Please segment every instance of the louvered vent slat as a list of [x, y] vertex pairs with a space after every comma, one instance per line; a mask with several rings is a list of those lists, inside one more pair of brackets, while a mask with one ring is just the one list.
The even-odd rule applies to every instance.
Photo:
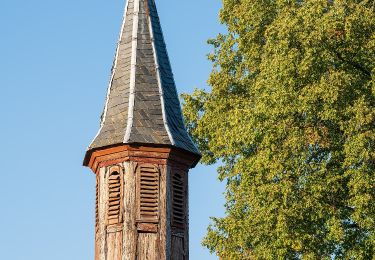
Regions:
[[172, 191], [173, 197], [172, 208], [173, 224], [175, 227], [184, 228], [185, 222], [185, 202], [186, 204], [185, 197], [185, 186], [183, 172], [176, 170], [175, 169], [172, 175]]
[[108, 224], [112, 225], [113, 224], [118, 224], [120, 221], [121, 199], [121, 176], [119, 172], [118, 171], [114, 171], [110, 173], [108, 180], [108, 207], [107, 211], [108, 219]]
[[139, 178], [139, 210], [140, 220], [148, 222], [154, 222], [158, 220], [159, 195], [159, 172], [157, 168], [158, 167], [146, 165], [141, 165], [138, 172]]

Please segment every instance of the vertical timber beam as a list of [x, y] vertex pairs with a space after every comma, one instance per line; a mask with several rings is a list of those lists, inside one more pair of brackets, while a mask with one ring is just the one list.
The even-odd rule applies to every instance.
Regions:
[[114, 165], [112, 166], [100, 168], [97, 174], [98, 187], [97, 210], [97, 223], [95, 243], [95, 260], [122, 260], [123, 242], [123, 194], [124, 181], [123, 179], [124, 173], [122, 165]]
[[125, 260], [132, 259], [136, 259], [137, 253], [137, 239], [138, 237], [136, 225], [136, 216], [137, 212], [136, 207], [136, 185], [135, 170], [137, 166], [136, 162], [127, 161], [123, 163], [125, 171], [124, 182], [124, 231], [123, 250], [124, 254], [122, 259]]

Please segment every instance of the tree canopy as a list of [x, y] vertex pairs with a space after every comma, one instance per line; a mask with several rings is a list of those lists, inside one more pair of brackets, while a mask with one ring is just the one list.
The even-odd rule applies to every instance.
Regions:
[[226, 217], [214, 218], [203, 244], [223, 259], [374, 259], [375, 239], [375, 1], [370, 0], [224, 0], [219, 20], [226, 26], [228, 32], [208, 41], [215, 47], [209, 58], [213, 63], [213, 69], [209, 79], [210, 90], [197, 89], [190, 95], [184, 93], [184, 113], [188, 129], [203, 153], [203, 161], [208, 164], [221, 162], [218, 171], [219, 179], [226, 182]]

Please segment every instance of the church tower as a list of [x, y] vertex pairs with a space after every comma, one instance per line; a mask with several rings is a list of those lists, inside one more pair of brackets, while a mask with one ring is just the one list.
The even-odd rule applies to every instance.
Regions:
[[90, 167], [96, 175], [96, 199], [95, 260], [166, 259], [177, 260], [189, 259], [188, 171], [197, 164], [201, 156], [188, 134], [184, 124], [177, 92], [154, 0], [128, 0], [112, 70], [111, 77], [99, 131], [89, 147], [84, 160], [84, 165]]

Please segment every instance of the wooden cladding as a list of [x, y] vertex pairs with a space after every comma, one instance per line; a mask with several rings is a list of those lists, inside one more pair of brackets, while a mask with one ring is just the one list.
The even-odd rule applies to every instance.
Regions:
[[99, 184], [100, 180], [99, 175], [98, 173], [96, 176], [96, 191], [95, 208], [95, 233], [97, 233], [99, 229], [99, 194]]
[[107, 213], [108, 225], [112, 225], [121, 223], [122, 219], [121, 218], [121, 208], [122, 186], [122, 179], [121, 172], [119, 167], [112, 167], [114, 168], [110, 169], [110, 173], [108, 177], [108, 202]]
[[186, 188], [185, 177], [185, 172], [182, 170], [177, 169], [173, 169], [172, 174], [172, 224], [174, 227], [183, 228], [185, 227], [186, 209], [186, 191], [185, 186]]
[[137, 185], [138, 209], [138, 222], [144, 222], [157, 223], [159, 219], [159, 183], [159, 170], [157, 166], [150, 164], [140, 164], [137, 169], [137, 177], [138, 181]]

